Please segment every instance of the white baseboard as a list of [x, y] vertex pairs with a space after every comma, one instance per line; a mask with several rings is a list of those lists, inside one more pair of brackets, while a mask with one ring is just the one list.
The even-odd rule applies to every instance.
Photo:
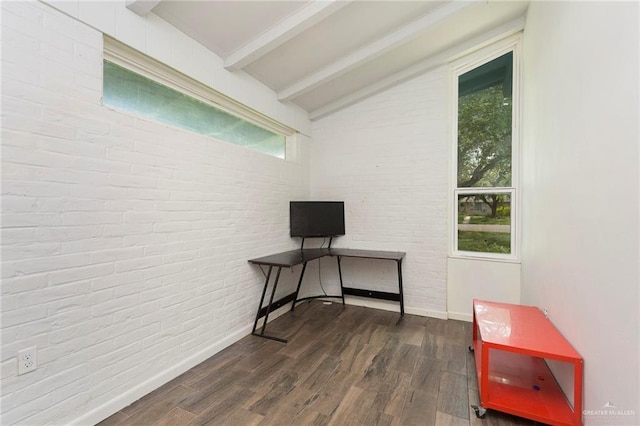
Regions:
[[353, 296], [345, 296], [345, 303], [349, 305], [365, 307], [383, 310], [395, 312], [400, 312], [400, 308], [398, 302], [387, 301], [372, 299], [364, 298]]
[[447, 313], [443, 311], [426, 310], [415, 308], [409, 308], [405, 307], [405, 311], [410, 314], [428, 317], [445, 320], [448, 319]]
[[472, 314], [462, 313], [452, 312], [448, 312], [448, 315], [447, 313], [449, 319], [458, 320], [469, 322], [473, 322], [473, 318]]
[[[366, 307], [396, 312], [400, 313], [400, 307], [398, 302], [364, 298], [353, 296], [345, 296], [345, 303], [350, 305]], [[445, 312], [427, 310], [410, 307], [405, 306], [405, 313], [415, 315], [443, 319], [447, 319], [447, 313]]]

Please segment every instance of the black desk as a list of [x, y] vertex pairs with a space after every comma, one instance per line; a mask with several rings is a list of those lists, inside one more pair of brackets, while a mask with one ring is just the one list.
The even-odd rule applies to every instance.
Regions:
[[[293, 311], [297, 302], [314, 298], [324, 297], [333, 298], [341, 298], [344, 305], [344, 295], [349, 295], [395, 301], [399, 302], [401, 315], [404, 315], [404, 305], [402, 281], [402, 271], [401, 266], [405, 253], [399, 252], [364, 250], [337, 248], [330, 249], [299, 249], [270, 255], [248, 261], [253, 264], [269, 266], [260, 302], [251, 334], [286, 343], [287, 340], [265, 334], [269, 313], [287, 303], [292, 302], [291, 310]], [[341, 259], [345, 257], [386, 260], [391, 260], [397, 262], [398, 276], [398, 293], [384, 292], [344, 287], [342, 278]], [[315, 296], [298, 299], [298, 295], [300, 290], [306, 267], [308, 262], [326, 256], [336, 257], [337, 261], [341, 291], [341, 295], [325, 295]], [[274, 299], [281, 271], [283, 267], [289, 268], [301, 264], [303, 265], [296, 291], [276, 301]], [[267, 306], [263, 307], [264, 302], [272, 272], [274, 267], [278, 268]], [[260, 333], [256, 332], [257, 324], [261, 317], [265, 317]]]

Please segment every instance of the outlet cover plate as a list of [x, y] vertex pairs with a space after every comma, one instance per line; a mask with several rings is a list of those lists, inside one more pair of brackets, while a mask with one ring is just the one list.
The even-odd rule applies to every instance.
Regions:
[[34, 370], [37, 368], [37, 346], [24, 349], [18, 352], [18, 375], [24, 374]]

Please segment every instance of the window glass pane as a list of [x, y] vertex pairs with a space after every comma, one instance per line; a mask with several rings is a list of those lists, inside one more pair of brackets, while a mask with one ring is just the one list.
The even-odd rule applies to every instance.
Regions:
[[513, 53], [511, 52], [459, 76], [458, 85], [458, 127], [457, 168], [458, 172], [457, 181], [458, 187], [510, 187], [512, 171], [511, 158], [512, 130], [512, 87]]
[[118, 109], [153, 119], [158, 121], [253, 149], [260, 152], [281, 158], [285, 158], [285, 136], [277, 134], [214, 107], [209, 104], [167, 87], [108, 61], [104, 61], [104, 76], [103, 103]]
[[457, 238], [459, 251], [511, 254], [511, 193], [484, 193], [482, 194], [458, 194], [457, 200], [458, 204], [458, 231]]

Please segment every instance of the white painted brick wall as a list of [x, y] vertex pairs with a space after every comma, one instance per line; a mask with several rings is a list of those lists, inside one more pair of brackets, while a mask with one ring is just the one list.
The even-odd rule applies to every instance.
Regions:
[[[261, 272], [247, 263], [247, 259], [296, 246], [288, 236], [288, 201], [309, 197], [308, 153], [303, 145], [299, 161], [284, 161], [232, 145], [111, 110], [101, 105], [102, 67], [102, 33], [40, 2], [2, 2], [2, 354], [0, 359], [2, 424], [68, 424], [80, 419], [89, 423], [98, 421], [190, 367], [246, 333], [253, 321], [263, 281]], [[39, 369], [17, 377], [16, 351], [37, 344]], [[58, 5], [70, 8], [69, 13], [87, 13], [95, 3], [71, 2]], [[293, 274], [284, 274], [283, 292], [295, 284]]]
[[[442, 316], [446, 311], [446, 280], [449, 148], [448, 111], [449, 100], [447, 67], [441, 67], [318, 121], [312, 124], [311, 198], [345, 201], [346, 235], [335, 240], [333, 246], [356, 248], [401, 251], [407, 252], [403, 267], [406, 309], [412, 313]], [[394, 262], [387, 262], [345, 259], [342, 265], [345, 285], [389, 291], [397, 290], [397, 276]], [[327, 290], [337, 291], [335, 261], [323, 262], [323, 276]], [[313, 267], [308, 276], [314, 276]]]

